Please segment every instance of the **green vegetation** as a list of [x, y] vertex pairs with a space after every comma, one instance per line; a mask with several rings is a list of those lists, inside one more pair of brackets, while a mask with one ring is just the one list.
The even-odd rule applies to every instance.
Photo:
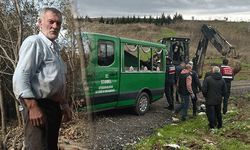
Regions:
[[[250, 149], [250, 147], [248, 139], [250, 132], [246, 127], [250, 122], [249, 114], [247, 114], [250, 108], [243, 110], [241, 107], [240, 109], [234, 108], [230, 108], [231, 110], [230, 112], [223, 116], [223, 128], [219, 129], [215, 128], [216, 129], [209, 129], [205, 126], [209, 123], [205, 114], [200, 115], [195, 119], [191, 119], [187, 117], [187, 121], [191, 124], [184, 123], [181, 120], [179, 124], [166, 125], [164, 128], [155, 130], [155, 135], [150, 136], [145, 140], [138, 144], [133, 147], [136, 149], [149, 149], [157, 143], [161, 145], [173, 144], [182, 145], [180, 149], [185, 150], [190, 148], [192, 149], [196, 149], [195, 146], [199, 149], [210, 149], [214, 150], [225, 149], [223, 150], [230, 149], [242, 149], [240, 150]], [[243, 100], [238, 98], [232, 101], [234, 101], [239, 103]], [[237, 120], [238, 116], [242, 116], [243, 113], [247, 117], [243, 117]], [[180, 120], [182, 115], [180, 114], [176, 117]], [[192, 115], [191, 109], [188, 113], [188, 115]], [[244, 97], [250, 98], [249, 93]]]
[[[154, 42], [158, 43], [156, 42], [160, 40], [160, 38], [165, 37], [169, 37], [177, 35], [175, 34], [177, 33], [173, 30], [166, 28], [162, 28], [162, 30], [161, 28], [162, 32], [158, 37], [158, 39]], [[148, 53], [146, 54], [141, 56], [141, 60], [146, 60], [151, 57], [149, 56], [152, 54]]]
[[158, 36], [158, 40], [160, 40], [160, 38], [165, 37], [172, 37], [176, 35], [176, 31], [175, 31], [171, 29], [165, 28], [160, 29], [162, 30], [162, 33]]
[[222, 59], [205, 59], [204, 62], [211, 63], [215, 62], [215, 63], [219, 64], [218, 65], [222, 63]]
[[248, 99], [250, 99], [250, 94], [246, 94], [244, 97]]
[[242, 63], [242, 69], [249, 69], [250, 68], [250, 64]]
[[248, 25], [246, 24], [239, 24], [237, 28], [237, 31], [240, 32], [246, 32], [248, 29]]
[[243, 78], [235, 79], [238, 80], [250, 80], [250, 78], [244, 77]]

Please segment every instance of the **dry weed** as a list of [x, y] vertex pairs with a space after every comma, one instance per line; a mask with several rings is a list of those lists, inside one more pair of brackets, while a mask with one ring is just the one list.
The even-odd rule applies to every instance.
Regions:
[[[184, 21], [183, 22], [175, 23], [167, 25], [159, 26], [152, 24], [140, 24], [142, 23], [134, 24], [118, 24], [114, 25], [94, 23], [85, 23], [85, 27], [84, 30], [87, 31], [106, 34], [121, 37], [147, 41], [154, 42], [158, 40], [160, 34], [162, 34], [162, 28], [168, 28], [173, 30], [178, 33], [174, 36], [181, 37], [190, 37], [190, 56], [194, 55], [197, 49], [198, 43], [201, 38], [201, 28], [203, 24], [208, 24], [219, 31], [226, 40], [233, 46], [234, 46], [241, 62], [250, 63], [250, 59], [248, 59], [249, 52], [250, 42], [248, 42], [249, 33], [247, 31], [248, 24], [244, 22], [236, 22], [214, 21], [196, 21], [192, 22]], [[210, 42], [207, 49], [207, 57], [212, 58], [221, 58], [222, 56], [214, 47]]]

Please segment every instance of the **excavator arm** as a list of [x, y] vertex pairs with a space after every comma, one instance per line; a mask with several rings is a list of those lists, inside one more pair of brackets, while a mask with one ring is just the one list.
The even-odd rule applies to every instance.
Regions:
[[[210, 41], [217, 50], [224, 56], [225, 56], [231, 53], [231, 52], [233, 53], [233, 57], [236, 57], [235, 49], [217, 30], [206, 24], [204, 24], [201, 29], [202, 34], [199, 42], [195, 56], [193, 59], [194, 67], [194, 69], [197, 73], [199, 78], [201, 78], [203, 74], [203, 66], [206, 54], [208, 42]], [[229, 47], [228, 49], [225, 47]]]

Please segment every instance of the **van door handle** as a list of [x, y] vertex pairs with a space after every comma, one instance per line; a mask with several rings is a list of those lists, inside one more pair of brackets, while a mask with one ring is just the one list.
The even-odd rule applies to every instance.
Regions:
[[118, 74], [116, 73], [118, 72], [109, 74], [110, 76], [114, 76]]

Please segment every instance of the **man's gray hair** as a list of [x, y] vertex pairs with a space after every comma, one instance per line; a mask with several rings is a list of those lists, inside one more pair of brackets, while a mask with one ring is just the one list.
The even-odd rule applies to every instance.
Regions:
[[60, 11], [58, 9], [51, 7], [46, 7], [42, 9], [40, 13], [40, 16], [38, 17], [42, 18], [47, 11], [50, 11], [56, 14], [58, 14], [56, 15], [62, 19], [62, 15]]
[[212, 73], [220, 73], [220, 68], [218, 66], [214, 66], [212, 71], [214, 72]]
[[185, 68], [188, 69], [189, 69], [193, 67], [189, 64], [187, 64]]

